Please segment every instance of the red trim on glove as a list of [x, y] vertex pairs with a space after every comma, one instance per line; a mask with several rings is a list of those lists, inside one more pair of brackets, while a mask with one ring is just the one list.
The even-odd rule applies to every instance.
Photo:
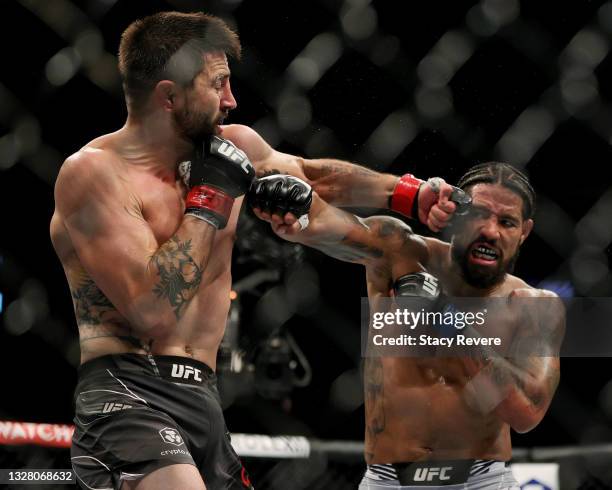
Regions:
[[229, 219], [234, 201], [234, 199], [219, 189], [204, 185], [192, 187], [187, 196], [185, 209], [192, 208], [198, 208], [211, 210], [211, 211], [224, 217], [226, 221]]
[[411, 174], [404, 174], [399, 180], [394, 189], [391, 199], [391, 209], [404, 215], [409, 217], [413, 217], [414, 202], [420, 187], [424, 182], [424, 181], [415, 177]]

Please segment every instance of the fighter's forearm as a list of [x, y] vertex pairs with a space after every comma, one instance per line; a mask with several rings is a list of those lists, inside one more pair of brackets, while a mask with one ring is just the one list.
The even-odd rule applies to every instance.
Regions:
[[[257, 216], [271, 223], [273, 230], [281, 237], [288, 241], [297, 242], [318, 249], [335, 258], [365, 265], [373, 265], [384, 258], [387, 267], [391, 269], [397, 255], [400, 262], [407, 257], [419, 261], [424, 258], [426, 246], [422, 239], [416, 237], [408, 226], [400, 220], [389, 216], [375, 216], [363, 219], [335, 207], [325, 201], [305, 182], [295, 176], [283, 175], [268, 175], [257, 180], [250, 191], [249, 200]], [[308, 227], [305, 219], [308, 218]]]
[[527, 432], [536, 426], [540, 421], [548, 408], [559, 381], [558, 359], [554, 357], [532, 357], [513, 362], [501, 358], [492, 364], [492, 377], [502, 390], [506, 390], [506, 396], [494, 410], [501, 419], [507, 421], [517, 432]]
[[364, 220], [328, 204], [315, 194], [310, 213], [310, 223], [308, 228], [295, 236], [297, 241], [305, 245], [315, 248], [332, 257], [340, 260], [357, 263], [362, 263], [375, 258], [380, 258], [383, 254], [378, 242], [372, 231]]
[[[467, 383], [465, 391], [468, 403], [483, 413], [494, 413], [502, 420], [509, 424], [518, 432], [527, 432], [539, 423], [549, 405], [557, 385], [560, 373], [556, 367], [556, 358], [535, 358], [523, 359], [520, 363], [513, 360], [500, 357], [493, 357], [486, 360], [483, 368]], [[539, 376], [534, 376], [532, 372], [538, 372]]]
[[[536, 426], [544, 415], [551, 401], [559, 382], [560, 368], [558, 355], [565, 328], [565, 318], [563, 305], [555, 294], [529, 289], [513, 291], [508, 300], [515, 310], [516, 318], [521, 323], [505, 353], [501, 355], [488, 346], [481, 346], [481, 368], [466, 385], [466, 396], [484, 413], [494, 412], [502, 420], [508, 423], [518, 432], [526, 432]], [[532, 300], [526, 308], [525, 300], [520, 298], [538, 298], [537, 306]], [[472, 336], [480, 336], [473, 328], [466, 328], [467, 333]]]
[[317, 193], [313, 193], [313, 199], [309, 214], [310, 224], [306, 229], [292, 235], [280, 235], [285, 238], [317, 249], [337, 259], [369, 266], [382, 265], [390, 270], [403, 271], [406, 262], [424, 262], [427, 254], [427, 246], [421, 238], [413, 233], [410, 227], [400, 220], [389, 216], [374, 216], [363, 219], [331, 205], [320, 198]]
[[400, 177], [389, 174], [385, 174], [374, 171], [359, 165], [344, 161], [331, 159], [315, 159], [311, 160], [303, 159], [301, 163], [303, 173], [315, 190], [324, 200], [338, 206], [368, 207], [382, 209], [388, 208], [389, 199]]

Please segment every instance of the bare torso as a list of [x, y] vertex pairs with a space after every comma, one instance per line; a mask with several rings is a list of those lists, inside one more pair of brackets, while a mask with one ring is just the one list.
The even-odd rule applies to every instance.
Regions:
[[[72, 297], [79, 330], [82, 363], [99, 356], [118, 353], [132, 353], [185, 356], [194, 358], [215, 368], [217, 348], [222, 339], [230, 303], [231, 271], [231, 256], [234, 243], [236, 226], [242, 198], [235, 201], [227, 227], [216, 232], [212, 253], [202, 277], [201, 285], [172, 332], [161, 338], [139, 337], [91, 279], [79, 260], [65, 225], [65, 219], [56, 208], [51, 224], [51, 236], [53, 244], [66, 274]], [[117, 132], [99, 138], [91, 142], [84, 151], [105, 151], [112, 162], [108, 171], [119, 173], [131, 195], [135, 213], [140, 213], [151, 229], [159, 246], [172, 237], [179, 227], [183, 218], [185, 197], [187, 189], [178, 175], [168, 178], [148, 168], [133, 164], [118, 151], [120, 137]], [[104, 264], [105, 256], [101, 251], [99, 259], [103, 264], [113, 268], [112, 263]]]
[[372, 400], [372, 392], [378, 392], [378, 400], [366, 403], [366, 458], [369, 463], [382, 463], [416, 461], [427, 459], [441, 460], [448, 459], [490, 459], [505, 460], [510, 458], [510, 433], [508, 425], [502, 423], [494, 416], [483, 417], [467, 405], [463, 396], [464, 380], [450, 376], [448, 362], [441, 359], [437, 360], [437, 364], [418, 358], [389, 358], [366, 358], [365, 375], [366, 398]]
[[[464, 388], [471, 378], [457, 358], [393, 357], [370, 357], [365, 359], [364, 380], [366, 419], [365, 450], [366, 461], [370, 464], [382, 464], [426, 460], [477, 459], [509, 460], [511, 456], [510, 426], [494, 414], [483, 415], [471, 406], [465, 395]], [[445, 262], [446, 258], [440, 258], [437, 265], [435, 260], [429, 262], [428, 269], [443, 285], [449, 283], [449, 264]], [[498, 297], [507, 297], [514, 289], [528, 287], [524, 282], [513, 276], [508, 275], [505, 281], [493, 294]], [[387, 297], [387, 291], [372, 289], [374, 283], [370, 281], [370, 305], [376, 309], [377, 299]], [[501, 335], [512, 337], [515, 325], [508, 316], [508, 325], [496, 325]], [[443, 249], [440, 255], [445, 257]]]

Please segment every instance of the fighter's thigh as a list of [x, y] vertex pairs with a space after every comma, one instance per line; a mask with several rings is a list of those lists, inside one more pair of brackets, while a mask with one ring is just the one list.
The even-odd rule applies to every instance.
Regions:
[[193, 490], [206, 490], [206, 487], [196, 467], [189, 464], [174, 464], [157, 469], [138, 480], [124, 481], [121, 490], [165, 490], [170, 489]]

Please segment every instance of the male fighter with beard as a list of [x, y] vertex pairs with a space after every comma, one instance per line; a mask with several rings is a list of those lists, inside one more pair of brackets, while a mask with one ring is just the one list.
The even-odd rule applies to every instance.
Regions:
[[[364, 373], [366, 421], [365, 455], [368, 468], [360, 486], [362, 490], [433, 488], [456, 489], [513, 489], [518, 487], [506, 463], [511, 457], [510, 427], [521, 433], [531, 430], [541, 421], [550, 403], [559, 379], [558, 353], [564, 330], [564, 306], [552, 292], [533, 288], [511, 273], [522, 244], [532, 230], [535, 194], [526, 177], [510, 165], [499, 163], [485, 163], [471, 168], [457, 184], [473, 199], [467, 215], [455, 217], [451, 244], [415, 235], [404, 223], [394, 218], [377, 216], [361, 219], [337, 209], [322, 201], [307, 184], [289, 176], [267, 176], [256, 182], [249, 196], [257, 216], [270, 222], [278, 236], [314, 247], [340, 259], [365, 264], [370, 309], [381, 312], [383, 300], [391, 294], [420, 298], [432, 303], [443, 301], [441, 294], [455, 297], [506, 298], [495, 320], [497, 328], [504, 332], [509, 348], [504, 358], [489, 351], [456, 357], [366, 357]], [[297, 216], [309, 211], [308, 228], [275, 214], [279, 208]], [[525, 298], [540, 299], [535, 308], [525, 308]]]
[[[165, 12], [132, 23], [122, 35], [119, 58], [128, 112], [127, 123], [116, 132], [96, 138], [66, 160], [58, 176], [55, 190], [56, 208], [51, 223], [51, 237], [70, 286], [80, 336], [81, 363], [75, 396], [76, 412], [71, 461], [80, 485], [85, 488], [192, 489], [250, 488], [248, 477], [230, 444], [218, 398], [214, 372], [217, 351], [224, 332], [229, 305], [231, 254], [242, 196], [250, 187], [256, 169], [259, 174], [274, 169], [297, 174], [313, 183], [323, 197], [336, 195], [345, 203], [379, 206], [396, 185], [397, 177], [381, 175], [349, 163], [332, 160], [308, 160], [274, 151], [252, 129], [237, 125], [221, 127], [224, 118], [236, 105], [230, 86], [227, 56], [240, 57], [239, 37], [220, 19], [208, 15]], [[427, 212], [437, 199], [431, 188], [423, 187], [417, 198], [413, 187], [408, 194], [419, 201], [421, 221], [427, 221]], [[191, 171], [181, 175], [179, 163], [191, 160]], [[219, 137], [221, 132], [243, 150]]]

